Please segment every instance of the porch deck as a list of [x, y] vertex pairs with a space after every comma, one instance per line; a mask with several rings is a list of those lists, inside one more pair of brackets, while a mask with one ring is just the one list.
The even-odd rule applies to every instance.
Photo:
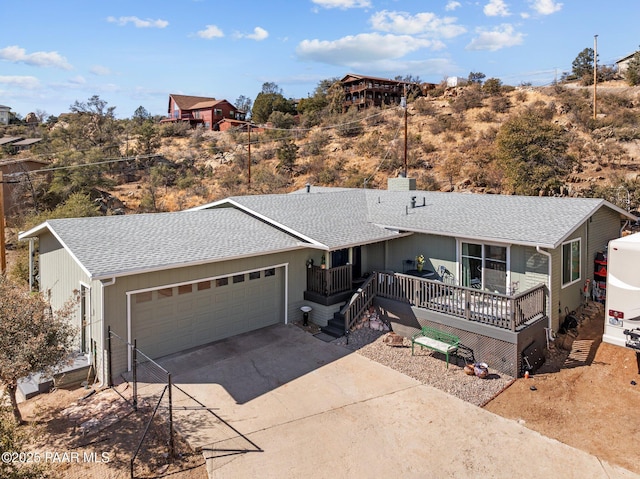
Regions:
[[407, 303], [413, 306], [514, 332], [524, 329], [528, 325], [546, 316], [546, 289], [544, 285], [540, 285], [518, 294], [509, 295], [449, 284], [434, 280], [419, 278], [399, 273], [377, 273], [377, 296]]

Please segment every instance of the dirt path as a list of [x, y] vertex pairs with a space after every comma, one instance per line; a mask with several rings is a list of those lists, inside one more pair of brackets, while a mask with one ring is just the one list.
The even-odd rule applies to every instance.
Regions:
[[[518, 379], [505, 391], [487, 405], [486, 409], [507, 418], [519, 421], [527, 427], [559, 441], [590, 453], [610, 463], [618, 465], [640, 474], [640, 415], [638, 409], [640, 402], [640, 377], [634, 351], [600, 342], [604, 321], [602, 307], [578, 328], [579, 333], [573, 342], [573, 350], [566, 360], [561, 361], [568, 353], [557, 354], [555, 360], [563, 362], [560, 371], [537, 374], [529, 379]], [[566, 338], [565, 347], [570, 348], [571, 338]], [[554, 365], [546, 365], [547, 371], [553, 371]]]

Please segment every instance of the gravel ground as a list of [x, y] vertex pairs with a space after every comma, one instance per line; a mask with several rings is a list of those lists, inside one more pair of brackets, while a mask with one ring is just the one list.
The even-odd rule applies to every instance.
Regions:
[[489, 368], [489, 375], [484, 379], [471, 375], [466, 375], [461, 359], [456, 365], [456, 358], [450, 358], [449, 368], [447, 370], [444, 356], [426, 349], [422, 350], [416, 348], [414, 357], [411, 353], [411, 341], [404, 337], [402, 346], [391, 346], [382, 341], [387, 333], [365, 328], [356, 330], [350, 334], [348, 346], [345, 337], [337, 339], [332, 343], [343, 346], [368, 358], [413, 378], [424, 384], [432, 386], [472, 404], [482, 406], [496, 396], [512, 382], [514, 378]]

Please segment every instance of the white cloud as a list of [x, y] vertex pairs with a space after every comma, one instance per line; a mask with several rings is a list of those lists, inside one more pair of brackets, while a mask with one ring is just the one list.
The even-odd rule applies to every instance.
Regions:
[[83, 76], [79, 75], [76, 76], [69, 79], [69, 83], [76, 85], [84, 85], [87, 83], [85, 78]]
[[483, 50], [496, 51], [506, 47], [510, 47], [522, 44], [524, 36], [523, 33], [515, 32], [513, 26], [508, 24], [504, 24], [489, 31], [479, 28], [475, 30], [479, 35], [470, 42], [466, 47], [467, 50]]
[[15, 63], [23, 63], [34, 66], [45, 67], [53, 67], [69, 70], [74, 69], [63, 56], [56, 52], [36, 52], [27, 54], [25, 49], [14, 45], [0, 49], [0, 58]]
[[549, 15], [554, 13], [560, 11], [563, 5], [564, 4], [556, 2], [553, 0], [534, 0], [530, 3], [533, 10], [542, 15]]
[[111, 70], [107, 67], [100, 65], [95, 65], [90, 68], [90, 72], [95, 75], [100, 76], [106, 76], [112, 74]]
[[500, 16], [504, 17], [510, 15], [510, 13], [507, 6], [503, 0], [490, 0], [489, 3], [484, 6], [483, 10], [486, 16]]
[[371, 7], [371, 3], [370, 0], [312, 0], [314, 4], [318, 5], [324, 8], [338, 8], [342, 9], [355, 8], [364, 8]]
[[239, 34], [241, 33], [236, 34], [237, 38], [245, 38], [252, 39], [257, 41], [261, 41], [266, 39], [269, 35], [268, 31], [260, 27], [255, 27], [254, 30], [255, 31], [251, 34]]
[[116, 18], [112, 16], [107, 17], [107, 21], [111, 23], [115, 23], [121, 26], [127, 25], [128, 23], [132, 23], [137, 28], [164, 28], [168, 26], [169, 22], [164, 20], [158, 19], [157, 20], [149, 19], [143, 20], [135, 16], [124, 16]]
[[206, 25], [205, 30], [198, 31], [197, 34], [199, 37], [207, 39], [218, 38], [224, 37], [223, 31], [215, 25]]
[[296, 54], [300, 59], [320, 62], [333, 65], [346, 66], [354, 66], [387, 59], [394, 59], [401, 58], [411, 52], [424, 48], [430, 48], [435, 49], [444, 47], [441, 42], [424, 39], [420, 39], [407, 35], [382, 35], [374, 33], [343, 37], [335, 41], [307, 40], [302, 41], [296, 48]]
[[457, 8], [461, 7], [461, 3], [457, 1], [453, 0], [451, 1], [449, 1], [445, 7], [445, 10], [448, 11], [452, 11], [456, 9]]
[[39, 80], [35, 77], [31, 76], [0, 76], [0, 84], [19, 87], [25, 89], [29, 89], [31, 90], [39, 88], [40, 86]]
[[410, 35], [423, 34], [437, 37], [452, 38], [466, 32], [464, 27], [455, 23], [458, 20], [454, 17], [446, 17], [440, 18], [436, 14], [428, 12], [418, 13], [415, 16], [405, 12], [395, 12], [383, 10], [372, 15], [370, 21], [374, 29], [386, 32]]

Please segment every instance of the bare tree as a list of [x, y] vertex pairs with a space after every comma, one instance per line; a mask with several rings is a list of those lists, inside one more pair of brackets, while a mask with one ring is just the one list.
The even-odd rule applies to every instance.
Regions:
[[53, 311], [48, 301], [40, 294], [32, 294], [26, 288], [19, 286], [4, 276], [0, 276], [0, 380], [10, 398], [12, 409], [16, 420], [21, 423], [22, 419], [16, 398], [18, 380], [38, 371], [49, 375], [68, 358], [74, 345], [75, 331], [69, 321], [75, 310], [76, 299], [68, 301], [61, 310]]

